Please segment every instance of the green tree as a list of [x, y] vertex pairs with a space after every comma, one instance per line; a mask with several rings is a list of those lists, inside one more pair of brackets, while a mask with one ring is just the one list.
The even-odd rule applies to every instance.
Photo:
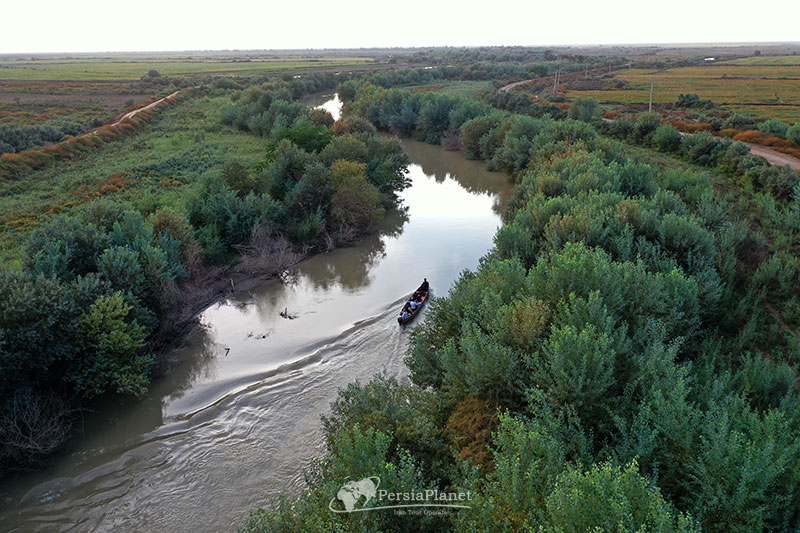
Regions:
[[34, 231], [29, 238], [26, 250], [26, 266], [36, 273], [40, 273], [48, 277], [54, 276], [66, 280], [95, 271], [97, 267], [97, 257], [107, 245], [108, 236], [93, 223], [88, 223], [76, 217], [56, 217]]
[[320, 158], [322, 162], [329, 166], [338, 160], [346, 160], [361, 163], [367, 163], [370, 155], [366, 143], [355, 135], [341, 135], [334, 138], [320, 153]]
[[333, 163], [331, 167], [331, 178], [335, 191], [332, 199], [331, 218], [333, 226], [341, 232], [352, 231], [361, 231], [378, 220], [384, 215], [379, 203], [379, 194], [376, 188], [368, 180], [366, 174], [366, 165], [346, 160], [340, 160]]
[[654, 112], [647, 112], [639, 115], [634, 122], [633, 131], [634, 138], [638, 142], [646, 142], [652, 134], [658, 129], [661, 124], [661, 115]]
[[460, 129], [462, 145], [464, 149], [465, 156], [469, 159], [481, 159], [480, 139], [492, 129], [498, 126], [501, 119], [499, 114], [492, 114], [490, 115], [476, 117], [464, 123]]
[[533, 364], [536, 368], [536, 384], [558, 403], [572, 405], [582, 419], [587, 420], [604, 416], [609, 406], [608, 401], [610, 396], [609, 389], [615, 384], [614, 371], [617, 357], [614, 339], [606, 332], [600, 331], [592, 324], [584, 325], [580, 330], [571, 324], [555, 328]]
[[144, 328], [130, 318], [131, 306], [126, 304], [121, 293], [117, 292], [111, 295], [98, 298], [81, 319], [79, 325], [82, 336], [82, 357], [76, 360], [75, 364], [66, 378], [74, 383], [75, 389], [86, 397], [96, 396], [108, 390], [140, 396], [146, 392], [149, 381], [149, 367], [153, 358], [148, 355], [139, 355], [138, 351], [144, 346], [146, 337]]
[[250, 177], [247, 167], [239, 161], [234, 160], [230, 160], [225, 162], [222, 168], [221, 173], [222, 180], [227, 186], [245, 196], [254, 190], [255, 183]]
[[572, 468], [559, 476], [552, 493], [547, 496], [548, 529], [560, 533], [575, 533], [593, 531], [614, 531], [622, 533], [634, 533], [642, 531], [665, 533], [699, 531], [687, 517], [677, 514], [664, 499], [656, 488], [650, 487], [649, 481], [638, 474], [638, 464], [634, 462], [624, 467], [614, 466], [608, 463], [596, 465], [589, 471], [583, 472], [577, 468]]
[[3, 395], [11, 395], [15, 390], [33, 386], [39, 383], [57, 384], [60, 378], [59, 372], [75, 357], [78, 349], [78, 336], [75, 330], [75, 324], [80, 312], [67, 286], [55, 278], [36, 276], [24, 271], [1, 271], [0, 276], [0, 389]]
[[800, 145], [800, 123], [795, 123], [787, 129], [786, 138], [790, 140], [799, 145]]
[[597, 101], [591, 98], [577, 98], [571, 105], [568, 112], [569, 119], [570, 118], [590, 123], [594, 123], [602, 118], [602, 111]]
[[675, 152], [680, 148], [681, 140], [681, 136], [679, 131], [675, 127], [670, 124], [661, 124], [656, 130], [653, 136], [653, 143], [660, 151], [669, 152]]
[[777, 120], [770, 119], [765, 121], [759, 125], [759, 130], [769, 135], [777, 136], [782, 138], [786, 138], [789, 125]]
[[334, 138], [334, 134], [328, 127], [310, 124], [296, 124], [278, 133], [277, 139], [287, 139], [304, 150], [311, 153], [318, 153]]
[[416, 123], [416, 128], [414, 134], [415, 138], [431, 144], [439, 144], [445, 131], [449, 128], [450, 122], [450, 113], [455, 103], [453, 99], [445, 96], [428, 93], [429, 95], [421, 106]]

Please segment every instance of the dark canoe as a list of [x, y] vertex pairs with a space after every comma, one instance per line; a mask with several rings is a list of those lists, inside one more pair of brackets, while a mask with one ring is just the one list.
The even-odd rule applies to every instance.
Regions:
[[408, 304], [410, 306], [411, 301], [414, 299], [415, 295], [421, 295], [422, 299], [420, 304], [412, 311], [410, 311], [408, 317], [404, 319], [402, 317], [398, 316], [397, 320], [400, 325], [404, 326], [413, 320], [415, 317], [421, 310], [423, 306], [428, 300], [429, 291], [424, 291], [420, 290], [422, 286], [419, 287], [409, 298], [401, 310], [400, 315]]

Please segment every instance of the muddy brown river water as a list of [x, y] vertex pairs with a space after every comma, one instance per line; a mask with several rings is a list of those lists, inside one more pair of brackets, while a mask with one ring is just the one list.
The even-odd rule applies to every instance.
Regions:
[[[117, 401], [85, 417], [82, 434], [46, 469], [0, 483], [0, 531], [69, 531], [162, 532], [235, 531], [254, 507], [265, 505], [281, 491], [297, 492], [303, 485], [303, 466], [324, 452], [319, 415], [327, 411], [339, 388], [355, 380], [366, 381], [378, 371], [405, 380], [408, 372], [403, 362], [410, 328], [401, 331], [394, 318], [406, 297], [427, 276], [434, 295], [444, 295], [462, 270], [474, 268], [490, 247], [511, 187], [504, 175], [487, 172], [479, 162], [466, 161], [461, 154], [413, 141], [405, 141], [412, 186], [401, 194], [406, 209], [390, 211], [375, 231], [357, 246], [319, 255], [292, 270], [286, 282], [270, 281], [212, 306], [201, 315], [202, 326], [169, 354], [179, 363], [168, 375], [154, 382], [146, 399]], [[310, 102], [337, 112], [340, 105], [335, 95]], [[288, 321], [278, 314], [285, 309], [297, 318]]]

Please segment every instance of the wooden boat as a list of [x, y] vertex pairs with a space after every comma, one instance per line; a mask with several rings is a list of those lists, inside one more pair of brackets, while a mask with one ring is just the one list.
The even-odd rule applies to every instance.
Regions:
[[[420, 311], [425, 302], [428, 300], [429, 292], [429, 286], [426, 279], [415, 292], [408, 299], [401, 310], [400, 316], [396, 319], [401, 326], [404, 326], [413, 320], [413, 319]], [[411, 310], [411, 302], [415, 300], [419, 302], [415, 309]], [[408, 312], [407, 317], [403, 318], [402, 313], [407, 310]]]

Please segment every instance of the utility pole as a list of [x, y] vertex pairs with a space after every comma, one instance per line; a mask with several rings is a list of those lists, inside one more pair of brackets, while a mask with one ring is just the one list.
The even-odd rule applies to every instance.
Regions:
[[649, 101], [649, 106], [648, 111], [651, 112], [652, 110], [653, 89], [654, 82], [653, 78], [652, 80], [651, 78], [650, 96]]
[[560, 67], [558, 67], [557, 71], [554, 78], [553, 94], [555, 95], [556, 93], [556, 87], [557, 87], [560, 70]]

